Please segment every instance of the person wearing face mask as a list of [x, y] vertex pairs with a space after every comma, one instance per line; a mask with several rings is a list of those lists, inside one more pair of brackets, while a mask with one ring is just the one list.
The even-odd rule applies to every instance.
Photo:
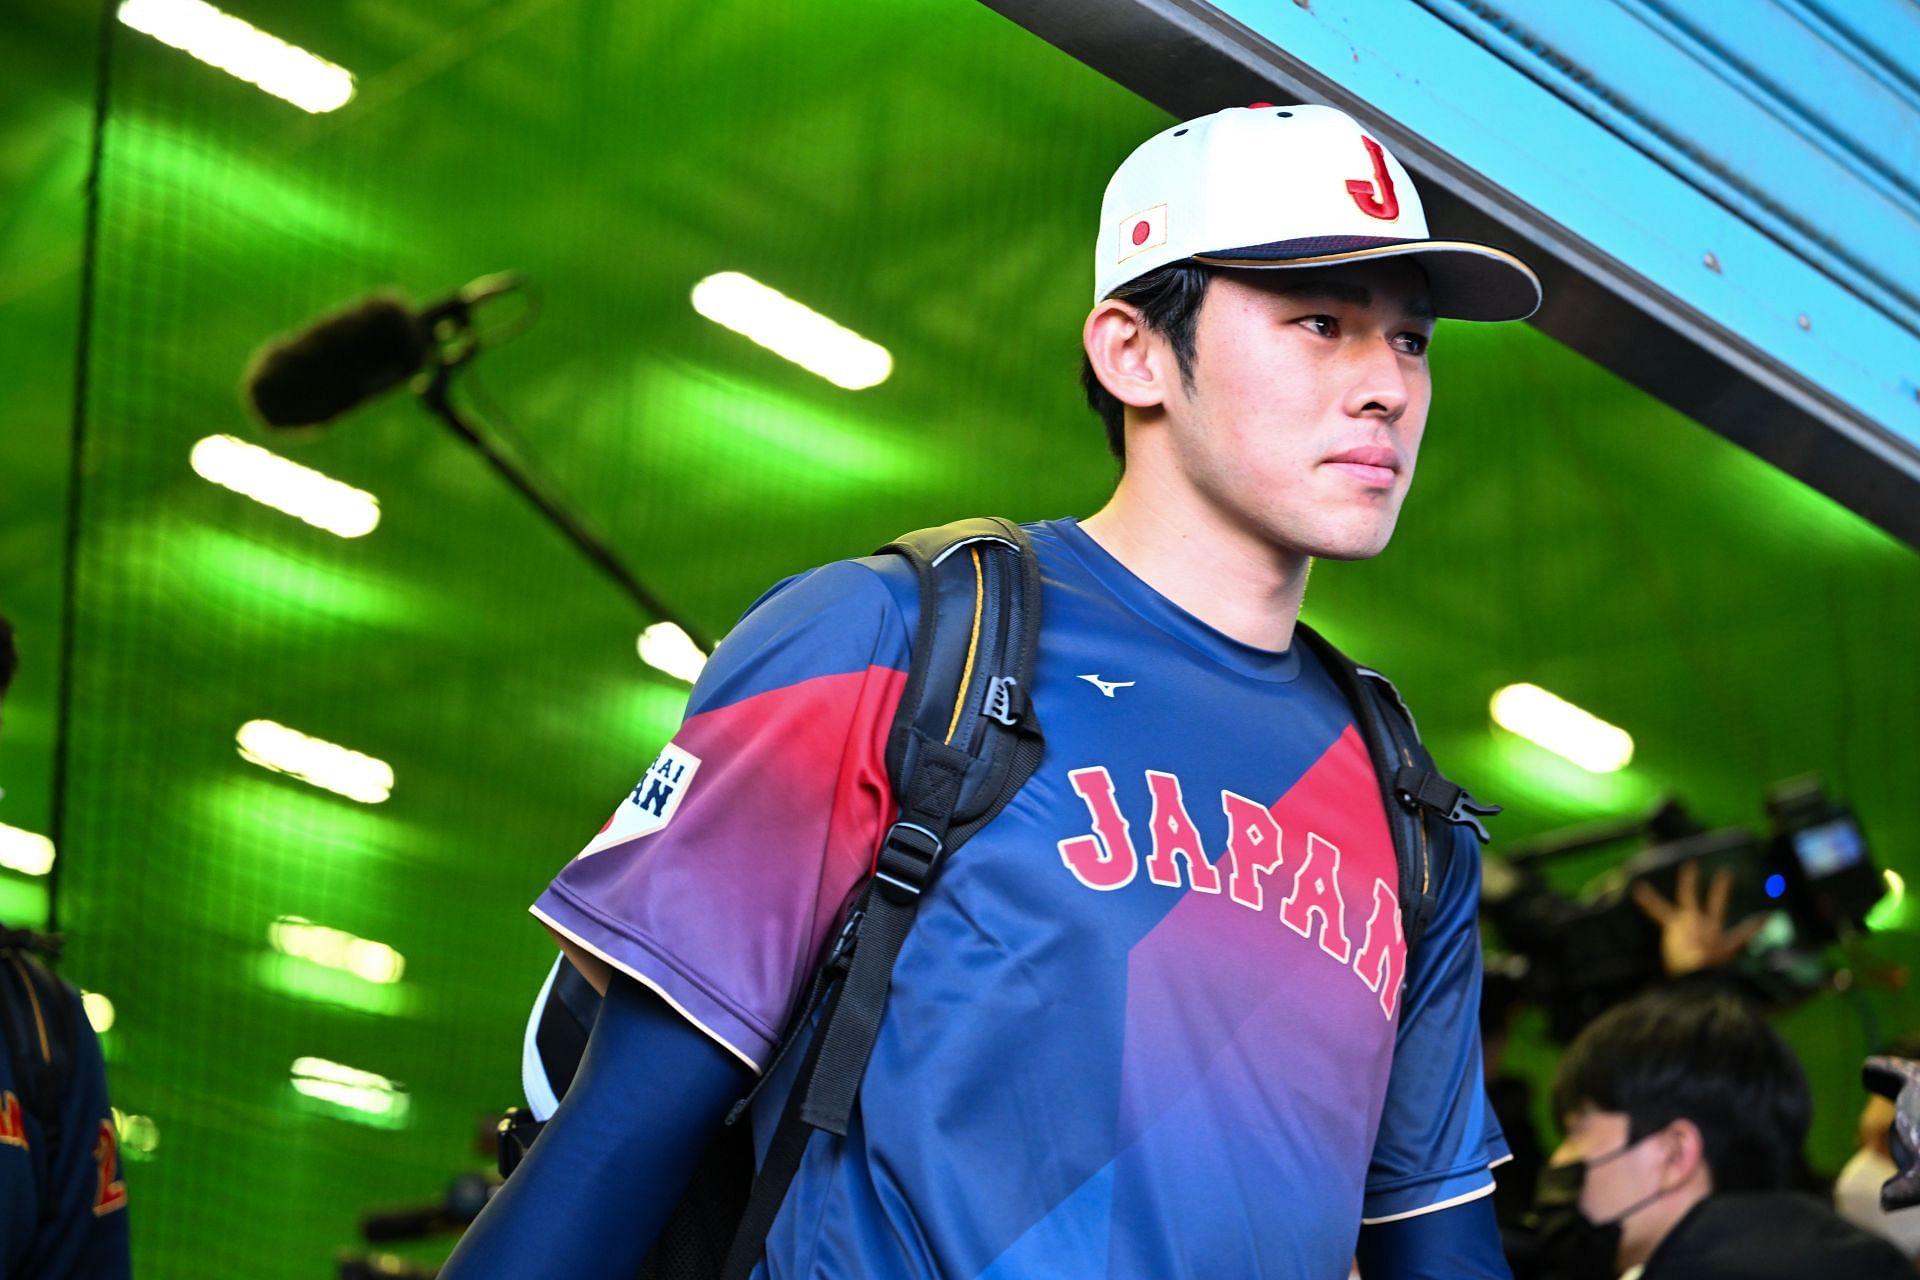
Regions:
[[1657, 990], [1617, 1006], [1590, 1024], [1572, 1043], [1557, 1072], [1553, 1100], [1566, 1134], [1540, 1178], [1535, 1199], [1538, 1257], [1528, 1260], [1540, 1280], [1774, 1280], [1812, 1276], [1894, 1280], [1913, 1275], [1910, 1262], [1886, 1241], [1847, 1222], [1818, 1200], [1792, 1189], [1802, 1182], [1802, 1149], [1811, 1120], [1811, 1098], [1801, 1066], [1787, 1045], [1750, 1004], [1723, 991]]
[[[1842, 1217], [1889, 1240], [1913, 1261], [1915, 1269], [1920, 1271], [1920, 1205], [1888, 1211], [1881, 1208], [1881, 1188], [1897, 1171], [1891, 1148], [1891, 1128], [1894, 1116], [1894, 1101], [1876, 1094], [1870, 1096], [1858, 1119], [1859, 1147], [1838, 1174], [1833, 1190], [1835, 1208]], [[1903, 1038], [1888, 1050], [1893, 1056], [1920, 1061], [1920, 1034]]]

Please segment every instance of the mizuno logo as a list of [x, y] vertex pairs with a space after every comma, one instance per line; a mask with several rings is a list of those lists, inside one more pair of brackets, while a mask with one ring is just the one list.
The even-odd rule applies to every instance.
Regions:
[[1114, 691], [1119, 688], [1132, 687], [1136, 682], [1131, 680], [1116, 682], [1104, 681], [1096, 674], [1086, 674], [1078, 677], [1089, 682], [1097, 688], [1104, 697], [1114, 698]]

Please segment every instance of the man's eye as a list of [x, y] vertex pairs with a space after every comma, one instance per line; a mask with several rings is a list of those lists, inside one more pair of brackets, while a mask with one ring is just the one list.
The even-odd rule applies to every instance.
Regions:
[[1320, 336], [1332, 336], [1336, 330], [1335, 320], [1331, 316], [1321, 315], [1305, 317], [1299, 322], [1313, 332]]
[[1431, 339], [1425, 335], [1414, 333], [1403, 333], [1396, 341], [1404, 354], [1415, 355], [1424, 355], [1429, 348]]

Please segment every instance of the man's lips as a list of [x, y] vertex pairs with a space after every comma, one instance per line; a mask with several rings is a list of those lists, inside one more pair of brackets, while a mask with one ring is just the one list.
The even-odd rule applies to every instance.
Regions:
[[1333, 466], [1364, 484], [1380, 488], [1390, 488], [1395, 483], [1400, 466], [1398, 455], [1390, 448], [1383, 446], [1360, 446], [1326, 458], [1325, 464]]

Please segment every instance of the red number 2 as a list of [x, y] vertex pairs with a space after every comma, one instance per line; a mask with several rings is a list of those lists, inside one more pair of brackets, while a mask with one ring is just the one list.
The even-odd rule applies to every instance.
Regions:
[[124, 1208], [128, 1198], [125, 1183], [120, 1176], [120, 1166], [115, 1129], [110, 1118], [100, 1121], [95, 1151], [98, 1179], [98, 1191], [92, 1211], [96, 1217]]

